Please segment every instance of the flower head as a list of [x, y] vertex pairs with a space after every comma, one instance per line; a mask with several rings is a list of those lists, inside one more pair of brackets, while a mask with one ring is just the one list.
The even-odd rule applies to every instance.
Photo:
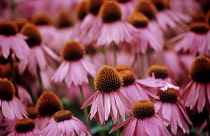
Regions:
[[18, 33], [18, 28], [16, 24], [12, 21], [11, 21], [3, 20], [5, 21], [0, 21], [0, 46], [1, 52], [6, 59], [7, 59], [10, 53], [10, 49], [12, 54], [13, 52], [18, 59], [22, 59], [26, 56], [27, 56], [30, 50], [27, 45], [25, 41], [26, 38], [27, 40], [27, 37], [23, 36], [24, 35]]
[[[154, 100], [155, 105], [158, 115], [166, 119], [171, 122], [170, 123], [171, 129], [173, 134], [176, 135], [177, 131], [177, 126], [178, 126], [182, 129], [184, 133], [188, 133], [189, 135], [189, 129], [187, 124], [188, 122], [191, 126], [192, 124], [192, 122], [191, 122], [186, 110], [183, 102], [180, 98], [179, 91], [171, 88], [166, 89], [168, 90], [162, 91], [164, 90], [159, 90], [158, 94], [157, 94], [159, 98], [156, 98], [155, 102]], [[167, 111], [167, 114], [164, 113]]]
[[36, 14], [32, 16], [31, 21], [33, 23], [36, 25], [50, 25], [52, 23], [51, 18], [46, 12], [38, 12], [40, 13], [36, 13]]
[[56, 27], [62, 29], [63, 28], [67, 28], [73, 26], [74, 24], [73, 18], [69, 12], [65, 11], [61, 11], [61, 13], [60, 11], [56, 18], [55, 23]]
[[38, 135], [38, 134], [40, 130], [39, 131], [36, 127], [35, 129], [35, 124], [33, 120], [34, 119], [27, 118], [23, 118], [25, 119], [21, 119], [16, 122], [15, 127], [15, 131], [13, 131], [7, 136], [12, 136], [16, 135], [23, 136], [27, 135], [28, 136], [33, 136]]
[[[125, 119], [125, 114], [129, 115], [130, 113], [130, 107], [131, 105], [129, 101], [125, 96], [120, 90], [123, 84], [123, 81], [118, 72], [113, 68], [109, 66], [104, 66], [97, 72], [95, 80], [94, 81], [95, 88], [97, 91], [83, 104], [82, 108], [86, 107], [92, 104], [91, 110], [89, 114], [89, 118], [90, 120], [93, 118], [99, 119], [101, 124], [104, 124], [106, 120], [107, 121], [109, 116], [113, 117], [112, 118], [113, 123], [115, 124], [119, 122], [119, 117], [121, 116], [124, 121]], [[104, 112], [105, 109], [105, 114]]]
[[87, 7], [87, 0], [83, 0], [77, 4], [75, 8], [75, 9], [76, 14], [75, 12], [77, 19], [82, 21], [84, 19], [88, 12]]
[[120, 65], [116, 65], [115, 68], [118, 72], [125, 70], [129, 70], [132, 71], [132, 68], [130, 66], [126, 65], [122, 65], [124, 64]]
[[184, 90], [183, 99], [185, 103], [185, 106], [190, 107], [190, 109], [196, 109], [197, 107], [198, 112], [202, 112], [204, 107], [204, 106], [209, 107], [210, 103], [210, 93], [209, 89], [210, 85], [210, 59], [204, 56], [199, 56], [192, 62], [189, 72], [191, 80], [185, 88]]
[[24, 105], [21, 102], [15, 95], [16, 91], [13, 83], [7, 79], [5, 77], [4, 79], [0, 79], [0, 111], [4, 118], [12, 120], [16, 118], [20, 119], [27, 116], [26, 113]]
[[95, 89], [101, 92], [105, 92], [107, 93], [119, 90], [123, 84], [123, 83], [122, 79], [117, 71], [113, 68], [109, 66], [105, 66], [103, 67], [97, 72], [96, 77], [94, 80]]
[[157, 115], [156, 115], [154, 103], [149, 100], [139, 100], [133, 105], [132, 112], [132, 116], [127, 120], [120, 124], [115, 126], [111, 129], [110, 133], [123, 126], [125, 126], [121, 133], [122, 135], [126, 136], [130, 136], [130, 135], [134, 136], [145, 135], [161, 135], [170, 136], [170, 134], [167, 130], [165, 125], [162, 119]]
[[34, 119], [38, 117], [38, 111], [36, 107], [27, 107], [26, 110], [27, 114], [28, 112], [28, 117], [32, 119]]
[[67, 110], [62, 110], [60, 111], [59, 111], [54, 114], [54, 118], [51, 120], [49, 122], [45, 128], [40, 132], [40, 135], [46, 135], [50, 133], [53, 135], [51, 136], [64, 135], [85, 135], [83, 136], [87, 135], [89, 136], [91, 135], [88, 129], [85, 124], [76, 117], [74, 117], [71, 111]]
[[167, 67], [163, 66], [156, 65], [152, 65], [149, 69], [148, 71], [148, 75], [151, 76], [154, 74], [155, 78], [158, 79], [159, 78], [164, 79], [168, 77], [169, 75], [169, 71]]

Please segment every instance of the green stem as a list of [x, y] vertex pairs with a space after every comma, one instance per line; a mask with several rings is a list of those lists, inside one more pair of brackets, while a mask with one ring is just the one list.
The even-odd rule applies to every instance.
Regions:
[[117, 64], [117, 44], [116, 46], [115, 42], [110, 43], [113, 45], [113, 49], [114, 57], [114, 66], [118, 65]]
[[[90, 127], [90, 123], [87, 119], [88, 117], [88, 111], [86, 106], [83, 110], [83, 111], [86, 121], [87, 126], [89, 129], [90, 131], [91, 125]], [[85, 101], [85, 99], [82, 87], [83, 86], [79, 85], [80, 91], [82, 98], [82, 103], [86, 102]]]
[[138, 55], [139, 54], [135, 53], [134, 60], [131, 66], [133, 69], [134, 67], [138, 57]]
[[106, 49], [107, 48], [103, 47], [102, 52], [104, 56], [104, 64], [107, 65], [108, 65], [107, 56]]
[[142, 79], [145, 75], [144, 66], [144, 54], [140, 53], [139, 55], [140, 59], [140, 64], [141, 68], [140, 66], [141, 70], [140, 76]]
[[40, 72], [40, 68], [38, 67], [37, 66], [37, 71], [38, 79], [40, 87], [41, 93], [45, 91], [42, 80]]
[[11, 57], [11, 54], [10, 57], [10, 64], [12, 72], [13, 83], [16, 91], [16, 96], [19, 97], [18, 92], [18, 90], [16, 80], [15, 67], [14, 69], [13, 61]]

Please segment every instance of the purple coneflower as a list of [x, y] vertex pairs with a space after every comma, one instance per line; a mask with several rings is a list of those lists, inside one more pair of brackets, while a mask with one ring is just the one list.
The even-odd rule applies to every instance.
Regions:
[[61, 110], [63, 111], [59, 111], [54, 114], [54, 118], [50, 120], [46, 127], [41, 131], [40, 131], [39, 135], [48, 136], [55, 136], [59, 135], [66, 136], [72, 136], [76, 135], [81, 136], [87, 136], [85, 135], [91, 136], [91, 135], [87, 127], [81, 120], [74, 116], [72, 112], [68, 110]]
[[10, 53], [11, 50], [13, 52], [18, 59], [22, 59], [26, 57], [29, 53], [30, 52], [30, 48], [27, 45], [26, 41], [24, 41], [28, 38], [22, 34], [18, 33], [18, 28], [16, 24], [12, 21], [8, 21], [4, 20], [6, 21], [0, 21], [0, 50], [3, 55], [3, 57], [7, 59], [9, 57]]
[[3, 116], [5, 118], [9, 120], [12, 120], [16, 118], [21, 119], [24, 117], [27, 117], [25, 109], [25, 107], [21, 102], [15, 95], [16, 91], [14, 86], [12, 82], [5, 78], [3, 80], [1, 77], [0, 82], [0, 112]]
[[99, 15], [101, 18], [102, 22], [102, 26], [100, 30], [99, 31], [99, 36], [96, 43], [97, 46], [108, 46], [112, 43], [114, 42], [116, 45], [120, 45], [122, 43], [132, 43], [133, 41], [133, 34], [137, 32], [135, 28], [130, 24], [127, 22], [121, 20], [122, 14], [122, 12], [119, 3], [118, 3], [115, 1], [105, 1], [101, 7], [99, 11]]
[[111, 133], [117, 129], [124, 126], [124, 128], [121, 133], [121, 135], [128, 136], [170, 136], [170, 134], [166, 128], [166, 125], [164, 121], [156, 114], [154, 104], [149, 100], [139, 100], [133, 105], [132, 112], [132, 116], [128, 119], [122, 123], [113, 127], [110, 132]]
[[158, 95], [157, 99], [156, 97], [154, 103], [158, 115], [166, 119], [170, 122], [170, 127], [173, 134], [176, 135], [178, 126], [183, 130], [183, 132], [188, 134], [189, 136], [189, 130], [187, 122], [191, 125], [192, 125], [192, 123], [189, 117], [185, 108], [184, 103], [180, 98], [180, 96], [178, 90], [177, 90], [169, 88], [168, 89], [164, 91], [160, 89], [157, 95]]
[[58, 96], [54, 93], [49, 91], [44, 91], [46, 92], [43, 92], [37, 101], [36, 105], [37, 111], [38, 109], [38, 114], [39, 114], [37, 118], [34, 120], [36, 125], [38, 128], [38, 129], [42, 130], [46, 125], [49, 121], [50, 120], [53, 118], [53, 114], [58, 111], [62, 110], [63, 106], [61, 101]]
[[105, 121], [107, 121], [109, 117], [110, 115], [111, 117], [114, 125], [115, 124], [119, 122], [119, 117], [122, 117], [122, 120], [125, 120], [125, 114], [129, 115], [130, 113], [130, 109], [131, 105], [129, 101], [125, 96], [120, 89], [122, 87], [123, 83], [122, 79], [117, 71], [113, 68], [109, 66], [103, 66], [98, 72], [94, 81], [95, 88], [96, 92], [85, 102], [81, 108], [84, 108], [92, 104], [91, 109], [89, 115], [89, 119], [92, 120], [92, 118], [99, 119], [101, 124], [105, 124]]
[[202, 112], [204, 107], [205, 107], [210, 111], [209, 106], [210, 108], [210, 59], [204, 56], [198, 56], [193, 62], [189, 70], [189, 73], [191, 80], [186, 87], [184, 91], [183, 97], [184, 103], [185, 101], [185, 106], [190, 108], [190, 109], [195, 111], [197, 108], [198, 112]]
[[85, 50], [83, 46], [78, 42], [73, 40], [68, 40], [63, 46], [61, 52], [61, 56], [62, 56], [64, 60], [59, 67], [52, 78], [53, 81], [56, 82], [60, 82], [64, 80], [65, 80], [66, 85], [69, 87], [73, 84], [72, 83], [76, 86], [81, 85], [84, 83], [88, 83], [88, 76], [89, 74], [94, 77], [95, 75], [95, 70], [94, 66], [88, 59], [85, 55]]
[[8, 136], [37, 136], [39, 134], [40, 130], [35, 127], [35, 123], [34, 123], [33, 119], [27, 118], [23, 118], [25, 119], [21, 119], [16, 122], [15, 126], [15, 130], [8, 134]]

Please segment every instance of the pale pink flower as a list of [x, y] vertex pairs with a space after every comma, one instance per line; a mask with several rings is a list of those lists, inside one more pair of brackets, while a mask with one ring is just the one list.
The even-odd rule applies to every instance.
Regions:
[[60, 59], [60, 57], [55, 54], [51, 49], [42, 43], [42, 38], [40, 33], [36, 26], [32, 24], [27, 24], [21, 29], [21, 33], [22, 33], [27, 36], [28, 36], [28, 40], [27, 41], [29, 47], [30, 45], [31, 49], [29, 54], [30, 55], [24, 58], [25, 59], [20, 60], [19, 65], [19, 71], [22, 73], [26, 68], [28, 69], [30, 73], [35, 74], [37, 73], [37, 69], [44, 70], [47, 68], [48, 64], [48, 62], [54, 60], [59, 61]]
[[59, 135], [66, 136], [72, 136], [76, 135], [83, 136], [87, 136], [85, 135], [91, 136], [91, 135], [87, 127], [81, 120], [74, 116], [73, 115], [71, 111], [65, 110], [61, 110], [63, 111], [59, 111], [54, 114], [54, 118], [50, 120], [45, 128], [41, 131], [40, 131], [39, 135], [48, 136], [55, 136]]
[[33, 119], [27, 118], [23, 118], [25, 119], [21, 119], [16, 122], [15, 126], [15, 130], [8, 134], [8, 136], [37, 136], [39, 134], [40, 130], [36, 128], [35, 129], [35, 125]]
[[53, 81], [56, 82], [62, 82], [64, 79], [66, 84], [69, 88], [72, 84], [72, 83], [76, 86], [81, 85], [84, 83], [88, 83], [88, 76], [89, 74], [94, 77], [96, 72], [94, 66], [88, 59], [86, 56], [84, 56], [85, 51], [83, 46], [80, 43], [73, 40], [68, 40], [63, 46], [61, 53], [61, 55], [64, 59], [64, 60], [58, 68], [52, 78]]
[[38, 129], [42, 130], [53, 117], [53, 114], [58, 111], [62, 110], [63, 106], [61, 101], [58, 96], [54, 93], [49, 91], [44, 91], [46, 92], [43, 92], [37, 101], [36, 105], [37, 111], [38, 109], [38, 114], [39, 114], [37, 118], [35, 118], [35, 121], [34, 119], [36, 125]]
[[27, 38], [27, 37], [19, 33], [18, 32], [18, 28], [16, 24], [14, 22], [10, 21], [0, 21], [0, 50], [3, 55], [3, 57], [7, 59], [9, 57], [10, 53], [11, 50], [13, 52], [18, 59], [22, 59], [28, 55], [30, 51], [30, 49], [25, 41]]
[[161, 39], [158, 39], [148, 27], [149, 21], [147, 17], [143, 14], [139, 12], [135, 12], [128, 18], [128, 22], [134, 26], [136, 28], [139, 33], [136, 33], [132, 36], [135, 37], [135, 43], [131, 45], [131, 47], [135, 53], [139, 53], [139, 52], [144, 54], [147, 51], [151, 49], [155, 50], [156, 52], [160, 52], [162, 50], [163, 46], [163, 41], [161, 42], [160, 43]]
[[206, 57], [202, 56], [198, 56], [193, 62], [189, 70], [189, 73], [191, 80], [186, 87], [184, 91], [183, 98], [186, 107], [188, 107], [192, 110], [196, 111], [196, 108], [199, 113], [203, 111], [204, 108], [207, 108], [209, 111], [210, 103], [210, 80], [209, 75], [210, 59]]
[[81, 108], [84, 108], [92, 104], [88, 119], [92, 120], [93, 118], [98, 119], [99, 119], [101, 124], [105, 124], [105, 121], [107, 121], [109, 117], [110, 115], [114, 124], [119, 123], [119, 117], [122, 117], [122, 120], [125, 120], [125, 114], [129, 115], [130, 113], [130, 109], [131, 105], [129, 101], [125, 96], [120, 89], [122, 85], [122, 80], [118, 72], [113, 68], [109, 66], [103, 66], [98, 72], [94, 81], [96, 90], [97, 90], [83, 105]]
[[168, 89], [164, 91], [160, 89], [157, 95], [159, 95], [155, 98], [154, 103], [154, 105], [157, 111], [157, 114], [162, 117], [166, 119], [170, 122], [170, 127], [173, 134], [176, 135], [178, 126], [183, 130], [183, 132], [188, 134], [189, 136], [189, 132], [188, 123], [191, 125], [192, 125], [192, 123], [189, 117], [185, 108], [184, 103], [180, 98], [180, 96], [178, 90], [177, 90], [169, 88]]
[[[196, 23], [192, 23], [189, 27], [190, 31], [180, 34], [170, 39], [169, 40], [169, 44], [175, 44], [175, 48], [174, 46], [175, 51], [179, 52], [183, 52], [184, 53], [188, 52], [193, 55], [198, 55], [196, 54], [203, 55], [209, 55], [209, 43], [207, 39], [208, 39], [209, 27], [207, 24], [208, 23], [200, 22], [194, 22]], [[177, 43], [175, 42], [178, 41]]]
[[[98, 46], [108, 46], [112, 43], [114, 42], [116, 45], [120, 45], [122, 43], [132, 43], [133, 41], [133, 34], [136, 33], [137, 33], [137, 31], [133, 26], [126, 22], [121, 20], [122, 12], [120, 7], [118, 3], [114, 1], [105, 1], [101, 7], [99, 11], [99, 14], [101, 18], [102, 24], [102, 26], [98, 33], [99, 33], [99, 36], [95, 44]], [[115, 10], [112, 10], [113, 9]]]
[[43, 44], [47, 45], [49, 47], [53, 50], [55, 50], [58, 48], [56, 47], [60, 47], [62, 46], [61, 37], [61, 36], [58, 31], [55, 27], [55, 26], [52, 25], [52, 19], [50, 15], [48, 13], [44, 12], [39, 12], [32, 16], [31, 21], [33, 23], [37, 26], [37, 28], [40, 32], [43, 38]]
[[134, 105], [132, 111], [132, 116], [128, 119], [122, 123], [113, 127], [110, 132], [111, 133], [117, 129], [124, 126], [123, 131], [122, 129], [121, 135], [128, 136], [170, 136], [170, 134], [166, 128], [166, 123], [169, 123], [167, 122], [163, 122], [167, 120], [162, 119], [156, 114], [154, 105], [151, 101], [147, 100], [138, 100]]
[[[0, 79], [0, 85], [1, 89], [0, 90], [0, 114], [2, 114], [4, 118], [6, 118], [8, 120], [12, 120], [16, 118], [21, 119], [25, 117], [27, 117], [25, 109], [25, 107], [21, 102], [15, 95], [16, 90], [12, 82], [5, 78], [6, 79]], [[0, 120], [2, 120], [1, 118]]]

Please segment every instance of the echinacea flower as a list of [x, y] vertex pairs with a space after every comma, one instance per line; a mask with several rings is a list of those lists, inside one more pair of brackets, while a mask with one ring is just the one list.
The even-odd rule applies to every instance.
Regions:
[[180, 96], [178, 90], [177, 90], [169, 88], [168, 89], [164, 91], [160, 89], [157, 95], [158, 97], [155, 99], [154, 104], [155, 107], [158, 115], [166, 119], [170, 122], [170, 128], [173, 134], [176, 135], [178, 126], [182, 129], [184, 133], [189, 134], [189, 131], [188, 124], [192, 125], [192, 123], [189, 117], [185, 108], [184, 103], [180, 98]]
[[81, 120], [74, 116], [72, 112], [68, 110], [61, 110], [63, 111], [59, 111], [54, 114], [54, 118], [50, 120], [46, 127], [41, 131], [40, 131], [39, 135], [44, 136], [55, 136], [59, 135], [66, 136], [72, 136], [76, 135], [81, 136], [87, 136], [85, 135], [91, 136], [91, 135], [87, 127]]
[[40, 130], [35, 127], [35, 123], [34, 123], [33, 119], [27, 118], [23, 118], [25, 119], [21, 119], [16, 122], [15, 126], [15, 130], [8, 134], [8, 136], [27, 136], [25, 135], [30, 136], [37, 136], [39, 134]]
[[30, 53], [30, 54], [19, 62], [19, 70], [21, 74], [27, 67], [29, 71], [29, 72], [33, 74], [35, 74], [37, 73], [37, 69], [40, 69], [41, 71], [46, 69], [48, 65], [48, 61], [56, 60], [59, 61], [60, 59], [50, 48], [43, 44], [42, 39], [43, 41], [42, 36], [41, 34], [35, 25], [29, 23], [25, 25], [24, 25], [23, 29], [22, 27], [20, 34], [21, 33], [28, 37], [28, 38], [26, 41], [29, 47], [31, 48]]
[[162, 43], [163, 43], [164, 39], [163, 38], [163, 32], [160, 28], [155, 19], [156, 18], [157, 10], [155, 6], [151, 1], [145, 0], [141, 0], [137, 2], [134, 8], [134, 12], [139, 12], [144, 14], [149, 20], [147, 27], [151, 32], [155, 35], [156, 39], [159, 39], [159, 42]]
[[108, 46], [112, 43], [114, 42], [117, 46], [118, 45], [122, 43], [132, 43], [133, 41], [133, 34], [138, 32], [136, 30], [131, 24], [130, 24], [127, 22], [121, 20], [122, 14], [121, 7], [120, 9], [119, 3], [118, 3], [115, 1], [105, 1], [101, 7], [99, 11], [99, 15], [101, 18], [102, 22], [102, 26], [100, 30], [99, 31], [99, 36], [95, 44], [98, 46]]
[[3, 55], [3, 57], [7, 59], [9, 57], [10, 53], [11, 50], [13, 52], [18, 59], [22, 59], [28, 55], [30, 51], [30, 49], [27, 45], [26, 41], [24, 41], [28, 38], [22, 34], [18, 33], [18, 28], [16, 24], [12, 21], [11, 21], [3, 20], [5, 21], [0, 21], [0, 51]]
[[136, 78], [133, 72], [129, 70], [122, 70], [124, 71], [120, 71], [119, 73], [123, 80], [123, 87], [121, 89], [122, 93], [127, 97], [132, 105], [137, 101], [140, 100], [149, 100], [148, 94], [146, 92], [147, 90], [145, 88], [141, 87], [141, 85], [136, 82]]
[[142, 13], [138, 12], [135, 12], [128, 18], [128, 22], [134, 26], [138, 31], [140, 33], [136, 33], [134, 36], [136, 40], [136, 42], [135, 43], [131, 45], [133, 52], [138, 53], [143, 53], [143, 54], [150, 49], [152, 49], [156, 51], [157, 52], [161, 51], [163, 47], [162, 44], [164, 44], [160, 42], [160, 39], [153, 34], [147, 27], [149, 22], [148, 18]]
[[21, 119], [24, 117], [27, 117], [25, 109], [25, 107], [21, 102], [15, 95], [16, 91], [14, 86], [12, 82], [5, 78], [4, 79], [0, 79], [0, 112], [3, 116], [5, 118], [9, 120], [12, 120], [16, 118]]
[[119, 117], [122, 117], [122, 120], [125, 120], [125, 114], [129, 115], [130, 113], [130, 109], [131, 105], [129, 101], [125, 96], [120, 89], [123, 83], [122, 79], [117, 71], [113, 68], [109, 66], [103, 66], [98, 72], [95, 79], [94, 80], [95, 90], [97, 90], [83, 105], [81, 108], [84, 108], [92, 104], [88, 119], [92, 120], [93, 118], [98, 119], [99, 119], [101, 124], [105, 124], [105, 121], [107, 121], [109, 117], [110, 115], [111, 117], [114, 125], [115, 124], [119, 122]]
[[63, 106], [61, 101], [58, 96], [54, 93], [50, 91], [46, 91], [44, 92], [43, 92], [37, 101], [36, 105], [37, 111], [38, 109], [38, 114], [39, 114], [37, 118], [34, 120], [36, 125], [38, 129], [42, 130], [46, 125], [49, 121], [50, 120], [53, 118], [53, 114], [58, 111], [62, 110]]
[[29, 118], [34, 119], [38, 117], [38, 111], [36, 107], [27, 107], [26, 110], [28, 117]]
[[196, 23], [191, 23], [189, 26], [189, 31], [178, 35], [174, 37], [169, 40], [169, 44], [173, 44], [175, 45], [174, 50], [178, 52], [186, 53], [186, 52], [191, 54], [194, 55], [209, 55], [209, 43], [205, 43], [208, 39], [209, 27], [207, 23], [203, 22], [194, 22]]
[[[181, 32], [183, 32], [184, 28], [183, 26], [184, 24], [182, 23], [188, 23], [192, 20], [191, 19], [189, 16], [179, 12], [172, 10], [170, 10], [170, 1], [166, 0], [152, 0], [152, 1], [156, 7], [158, 11], [156, 15], [156, 20], [162, 30], [167, 33], [170, 29], [174, 31]], [[183, 29], [180, 29], [181, 28]]]
[[196, 110], [196, 108], [198, 112], [202, 112], [205, 106], [209, 111], [210, 103], [210, 59], [204, 56], [198, 56], [193, 62], [191, 65], [191, 67], [189, 69], [189, 73], [191, 80], [186, 87], [184, 91], [183, 98], [186, 107], [188, 107], [192, 110]]
[[166, 128], [166, 123], [168, 122], [165, 122], [156, 114], [154, 104], [149, 100], [139, 100], [133, 105], [132, 112], [132, 116], [128, 119], [122, 123], [113, 127], [110, 132], [111, 133], [117, 129], [124, 126], [123, 131], [122, 129], [121, 135], [128, 136], [170, 136], [170, 134]]
[[102, 24], [100, 17], [98, 15], [99, 10], [104, 1], [102, 0], [88, 0], [87, 3], [87, 7], [88, 13], [85, 17], [81, 23], [80, 29], [77, 31], [80, 31], [79, 35], [77, 37], [76, 36], [74, 40], [78, 41], [85, 46], [96, 42], [98, 38], [98, 32], [101, 28]]
[[40, 32], [43, 38], [43, 44], [47, 45], [49, 47], [53, 50], [56, 50], [58, 45], [59, 46], [61, 47], [62, 45], [60, 38], [60, 36], [57, 29], [52, 25], [52, 20], [50, 15], [45, 12], [41, 12], [34, 14], [31, 18], [31, 22], [37, 26], [37, 28]]
[[88, 83], [88, 74], [89, 74], [94, 77], [95, 75], [95, 70], [94, 66], [88, 59], [85, 55], [85, 50], [83, 46], [78, 42], [73, 40], [68, 40], [63, 46], [61, 52], [61, 56], [62, 56], [64, 60], [58, 68], [52, 78], [53, 81], [56, 82], [60, 82], [64, 80], [65, 80], [66, 85], [69, 87], [73, 84], [72, 83], [76, 86], [81, 85], [84, 83]]

